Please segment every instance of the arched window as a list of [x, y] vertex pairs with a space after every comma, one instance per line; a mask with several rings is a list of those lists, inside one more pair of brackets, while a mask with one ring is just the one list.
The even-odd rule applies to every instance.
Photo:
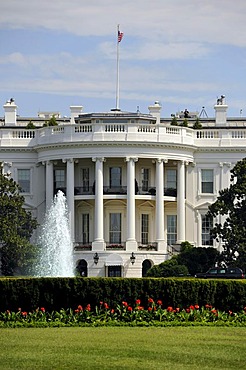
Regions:
[[142, 277], [146, 277], [147, 276], [147, 272], [152, 266], [152, 264], [150, 260], [147, 259], [143, 261], [142, 266]]
[[89, 276], [88, 275], [88, 269], [87, 262], [83, 259], [81, 260], [79, 260], [77, 265], [77, 269], [79, 272], [80, 276], [85, 277]]

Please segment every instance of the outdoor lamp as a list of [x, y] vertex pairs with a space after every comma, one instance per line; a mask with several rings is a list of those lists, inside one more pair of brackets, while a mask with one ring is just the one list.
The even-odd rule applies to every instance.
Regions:
[[97, 252], [94, 254], [93, 260], [94, 258], [94, 263], [97, 264], [99, 259], [99, 256]]
[[134, 252], [133, 251], [130, 257], [131, 263], [134, 264], [136, 259]]

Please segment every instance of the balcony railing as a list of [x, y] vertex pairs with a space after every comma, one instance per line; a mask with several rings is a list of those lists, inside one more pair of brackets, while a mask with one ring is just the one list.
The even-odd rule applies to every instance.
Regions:
[[157, 243], [155, 242], [151, 242], [147, 244], [143, 244], [140, 242], [138, 242], [138, 250], [143, 251], [157, 251]]
[[95, 186], [76, 186], [74, 189], [74, 195], [94, 195], [95, 193]]
[[123, 195], [127, 194], [127, 186], [103, 186], [103, 192], [106, 196], [107, 193], [107, 195], [112, 194], [121, 194], [119, 195], [123, 194]]
[[74, 245], [74, 251], [91, 251], [92, 249], [92, 243], [86, 243], [80, 242], [76, 242]]
[[114, 243], [106, 242], [106, 250], [126, 250], [126, 243], [124, 242], [118, 243]]
[[245, 122], [242, 127], [220, 127], [212, 126], [196, 130], [186, 127], [179, 127], [169, 126], [165, 123], [158, 124], [148, 123], [143, 124], [137, 123], [128, 123], [120, 124], [116, 122], [111, 124], [102, 123], [98, 124], [94, 123], [88, 124], [66, 124], [53, 127], [44, 127], [33, 130], [20, 127], [6, 128], [0, 128], [0, 141], [1, 147], [12, 147], [16, 146], [33, 147], [37, 148], [40, 145], [47, 145], [59, 143], [76, 142], [106, 142], [110, 141], [117, 142], [139, 142], [152, 143], [150, 142], [181, 144], [196, 146], [233, 146], [231, 147], [245, 145], [246, 131]]
[[[103, 191], [104, 195], [126, 195], [127, 193], [127, 186], [115, 187], [104, 186]], [[74, 195], [95, 195], [95, 185], [87, 187], [79, 186], [75, 186], [74, 189]], [[136, 195], [150, 195], [155, 196], [156, 194], [156, 187], [152, 187], [145, 188], [147, 187], [138, 187], [135, 192]], [[173, 188], [164, 188], [164, 196], [176, 197], [177, 195], [177, 189]], [[60, 188], [55, 188], [54, 192], [56, 195], [59, 190], [63, 192], [65, 196], [66, 194], [66, 187], [58, 187]]]
[[[142, 195], [156, 195], [156, 187], [151, 186], [149, 187], [139, 187], [137, 193], [137, 194]], [[177, 195], [177, 189], [173, 188], [164, 188], [164, 196], [169, 196], [176, 197]]]

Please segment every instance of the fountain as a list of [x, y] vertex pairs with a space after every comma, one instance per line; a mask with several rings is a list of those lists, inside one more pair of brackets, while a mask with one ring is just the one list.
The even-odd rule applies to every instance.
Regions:
[[40, 254], [38, 263], [36, 269], [35, 275], [45, 277], [70, 277], [74, 276], [73, 255], [73, 244], [71, 238], [68, 217], [66, 198], [64, 194], [60, 191], [58, 191], [49, 210], [46, 213], [44, 222], [41, 227], [40, 234], [38, 238], [38, 244], [40, 247]]

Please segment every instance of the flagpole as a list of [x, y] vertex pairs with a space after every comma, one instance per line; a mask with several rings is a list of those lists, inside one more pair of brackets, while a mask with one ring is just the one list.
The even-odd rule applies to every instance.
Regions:
[[117, 72], [116, 89], [116, 110], [120, 110], [119, 107], [119, 35], [120, 31], [119, 29], [120, 25], [118, 23], [117, 30]]

